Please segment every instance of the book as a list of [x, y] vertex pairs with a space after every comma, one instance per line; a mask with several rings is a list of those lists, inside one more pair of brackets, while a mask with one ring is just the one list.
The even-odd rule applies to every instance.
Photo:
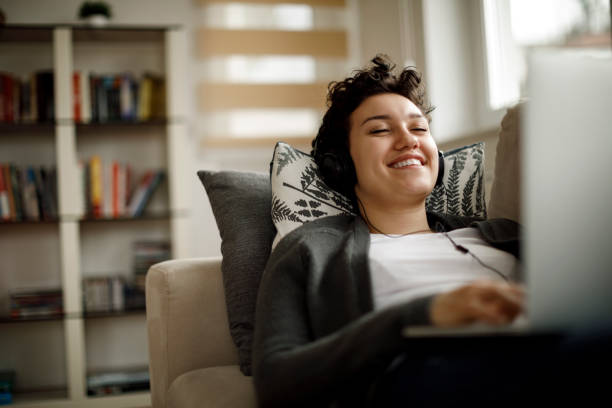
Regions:
[[57, 195], [56, 172], [55, 168], [50, 168], [40, 167], [39, 171], [40, 175], [40, 181], [42, 189], [42, 199], [43, 219], [48, 220], [56, 219], [58, 214], [57, 207]]
[[99, 79], [96, 75], [92, 74], [89, 77], [89, 90], [91, 117], [91, 122], [99, 122], [98, 107], [98, 85]]
[[75, 123], [79, 123], [82, 122], [82, 108], [83, 102], [81, 98], [82, 94], [81, 87], [82, 87], [81, 82], [81, 77], [79, 72], [73, 72], [72, 79], [73, 108], [73, 118]]
[[38, 86], [36, 74], [32, 73], [30, 76], [30, 117], [33, 122], [37, 122], [39, 120], [38, 113], [38, 93], [37, 88]]
[[25, 218], [29, 220], [39, 220], [40, 218], [38, 199], [36, 191], [36, 186], [34, 170], [31, 166], [28, 166], [23, 173], [23, 180], [22, 201], [24, 205], [24, 210]]
[[43, 122], [54, 121], [55, 116], [54, 97], [54, 74], [52, 70], [42, 70], [35, 73], [36, 81], [36, 97], [38, 121]]
[[139, 103], [138, 108], [138, 121], [146, 121], [151, 119], [152, 114], [151, 110], [151, 106], [153, 87], [153, 80], [151, 76], [144, 76], [140, 81], [139, 93], [138, 98]]
[[91, 214], [93, 218], [101, 218], [103, 214], [103, 206], [102, 208], [103, 193], [102, 164], [100, 156], [92, 156], [89, 162], [89, 176], [90, 192]]
[[0, 163], [0, 218], [5, 221], [11, 220], [11, 214], [9, 202], [9, 197], [8, 190], [6, 186], [4, 175], [4, 165]]
[[126, 215], [127, 191], [129, 187], [129, 180], [128, 165], [114, 161], [112, 163], [112, 214], [114, 218], [122, 217]]
[[6, 164], [3, 166], [0, 165], [0, 169], [3, 170], [4, 180], [4, 184], [8, 193], [9, 211], [9, 219], [13, 221], [17, 219], [16, 213], [15, 200], [13, 185], [11, 175], [11, 168], [14, 167], [10, 164]]
[[9, 294], [10, 306], [10, 316], [16, 318], [21, 317], [46, 316], [60, 314], [63, 312], [63, 298], [61, 289], [50, 288], [48, 289], [18, 290], [14, 291]]
[[120, 311], [125, 309], [125, 301], [124, 292], [125, 280], [119, 276], [111, 276], [109, 277], [94, 277], [84, 279], [82, 284], [84, 308], [85, 312], [116, 311]]
[[90, 123], [92, 118], [91, 117], [92, 108], [90, 90], [89, 75], [87, 71], [80, 71], [79, 74], [80, 91], [81, 111], [81, 123]]
[[131, 370], [108, 372], [89, 374], [87, 377], [87, 395], [100, 395], [117, 394], [134, 391], [148, 390], [150, 387], [149, 371], [145, 368], [138, 370]]
[[13, 76], [8, 73], [0, 73], [0, 79], [1, 85], [0, 98], [2, 106], [2, 112], [0, 117], [0, 121], [5, 122], [12, 122], [15, 120], [14, 111], [14, 83]]
[[14, 388], [15, 380], [16, 375], [14, 370], [0, 370], [0, 405], [6, 405], [12, 403], [12, 393]]
[[22, 179], [21, 175], [21, 171], [16, 165], [10, 164], [9, 167], [9, 177], [13, 192], [13, 196], [15, 212], [15, 221], [21, 221], [25, 219], [22, 198], [22, 193], [23, 187], [20, 181]]
[[161, 182], [164, 177], [165, 173], [163, 170], [156, 170], [158, 171], [148, 170], [141, 178], [131, 198], [128, 209], [128, 214], [134, 217], [138, 217], [142, 215], [147, 204], [150, 200], [154, 192]]
[[31, 79], [28, 78], [20, 81], [21, 90], [20, 91], [21, 96], [20, 99], [20, 120], [23, 122], [31, 122], [34, 120], [32, 116], [31, 105], [31, 93], [30, 89], [31, 85]]
[[113, 183], [114, 183], [113, 170], [113, 163], [105, 161], [102, 164], [102, 182], [103, 186], [102, 191], [102, 217], [109, 219], [114, 217], [113, 208], [113, 192], [114, 188]]

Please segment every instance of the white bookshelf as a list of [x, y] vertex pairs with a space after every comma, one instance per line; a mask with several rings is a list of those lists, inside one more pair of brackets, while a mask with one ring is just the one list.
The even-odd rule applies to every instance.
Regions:
[[[17, 370], [17, 383], [30, 372], [47, 371], [38, 381], [42, 384], [54, 377], [47, 390], [14, 395], [14, 407], [142, 407], [151, 405], [149, 392], [136, 392], [110, 396], [87, 396], [86, 385], [88, 371], [105, 368], [123, 369], [121, 365], [148, 364], [145, 319], [144, 313], [129, 313], [92, 319], [83, 316], [82, 278], [107, 270], [127, 269], [131, 249], [125, 244], [139, 238], [162, 238], [170, 240], [172, 258], [188, 257], [188, 220], [190, 204], [186, 158], [189, 152], [186, 118], [186, 88], [184, 72], [187, 54], [185, 32], [177, 27], [121, 27], [93, 28], [66, 25], [62, 26], [0, 26], [0, 70], [25, 74], [42, 68], [50, 59], [54, 73], [55, 120], [53, 125], [28, 125], [0, 126], [0, 162], [32, 160], [36, 164], [53, 164], [57, 167], [58, 221], [54, 222], [29, 222], [0, 225], [0, 249], [3, 253], [0, 262], [0, 297], [16, 286], [59, 284], [63, 291], [64, 319], [24, 322], [0, 322], [4, 340], [0, 340], [0, 356], [26, 354], [32, 349], [47, 348], [38, 361], [35, 354], [24, 364], [16, 357], [0, 363], [0, 368]], [[112, 72], [153, 70], [163, 74], [166, 81], [166, 119], [163, 123], [103, 125], [75, 124], [73, 119], [72, 72], [83, 68], [103, 73]], [[78, 162], [89, 154], [99, 154], [135, 161], [144, 167], [153, 165], [166, 168], [165, 188], [155, 193], [158, 200], [149, 204], [164, 210], [165, 216], [121, 221], [83, 221], [77, 198], [81, 193]], [[124, 346], [128, 351], [114, 353], [113, 348]], [[38, 253], [36, 259], [29, 259], [34, 251]], [[50, 161], [49, 150], [55, 150]], [[32, 269], [18, 271], [21, 266]]]

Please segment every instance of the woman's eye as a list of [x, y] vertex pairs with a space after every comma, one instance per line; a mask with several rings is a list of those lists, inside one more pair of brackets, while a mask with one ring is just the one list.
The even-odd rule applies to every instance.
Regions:
[[374, 129], [370, 131], [370, 134], [380, 134], [388, 131], [390, 129], [386, 129], [387, 128], [383, 129]]
[[419, 132], [426, 132], [427, 130], [423, 128], [413, 128], [412, 131]]

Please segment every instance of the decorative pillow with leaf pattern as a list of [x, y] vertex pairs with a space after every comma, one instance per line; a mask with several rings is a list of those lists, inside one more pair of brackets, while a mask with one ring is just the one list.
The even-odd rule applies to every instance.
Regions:
[[[273, 246], [289, 232], [305, 223], [321, 217], [340, 214], [353, 214], [353, 209], [349, 200], [343, 195], [328, 187], [319, 176], [317, 165], [311, 156], [280, 141], [275, 148], [271, 168], [272, 205], [271, 214], [277, 233]], [[475, 144], [459, 148], [445, 153], [445, 167], [442, 185], [436, 186], [426, 201], [426, 210], [451, 215], [486, 217], [486, 210], [484, 192], [484, 141]]]

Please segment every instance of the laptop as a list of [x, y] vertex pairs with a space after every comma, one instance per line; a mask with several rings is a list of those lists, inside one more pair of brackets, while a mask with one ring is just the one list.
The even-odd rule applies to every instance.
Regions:
[[407, 327], [402, 330], [405, 337], [469, 336], [482, 335], [517, 335], [545, 333], [558, 333], [612, 320], [612, 57], [609, 51], [597, 54], [577, 51], [541, 50], [531, 54], [528, 60], [528, 80], [529, 100], [524, 107], [523, 113], [521, 147], [523, 164], [522, 181], [522, 208], [524, 240], [522, 250], [527, 290], [526, 314], [509, 326], [496, 327], [479, 324], [461, 328], [445, 329], [430, 327]]

